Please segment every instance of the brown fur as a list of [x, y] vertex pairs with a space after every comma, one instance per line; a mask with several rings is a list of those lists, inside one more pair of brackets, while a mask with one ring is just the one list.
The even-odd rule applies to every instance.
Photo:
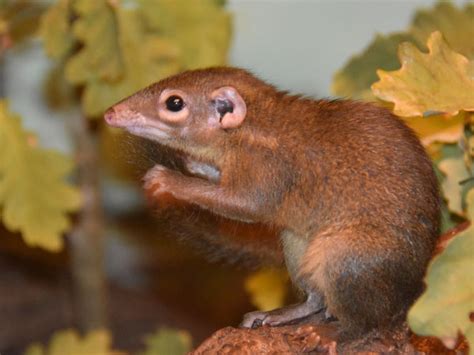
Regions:
[[[434, 247], [439, 227], [439, 200], [437, 182], [429, 159], [415, 135], [406, 125], [387, 110], [368, 103], [345, 100], [314, 100], [281, 92], [241, 69], [227, 68], [214, 68], [187, 72], [159, 82], [120, 103], [121, 109], [139, 113], [156, 120], [156, 99], [164, 88], [179, 89], [189, 94], [191, 119], [186, 122], [186, 131], [177, 126], [172, 139], [162, 143], [182, 151], [194, 159], [216, 167], [221, 175], [217, 184], [202, 179], [186, 177], [173, 171], [159, 168], [147, 174], [148, 189], [159, 186], [159, 190], [228, 218], [265, 224], [283, 231], [283, 244], [288, 267], [293, 281], [307, 292], [316, 292], [322, 296], [330, 312], [339, 318], [348, 331], [357, 333], [388, 324], [394, 315], [407, 308], [418, 292], [426, 266]], [[209, 95], [221, 86], [232, 86], [240, 93], [247, 106], [247, 115], [241, 127], [225, 130], [208, 129], [206, 118], [213, 113]]]

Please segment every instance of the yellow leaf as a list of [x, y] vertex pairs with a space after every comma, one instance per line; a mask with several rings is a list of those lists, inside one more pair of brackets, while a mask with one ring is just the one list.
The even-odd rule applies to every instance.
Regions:
[[20, 231], [26, 243], [32, 246], [39, 246], [52, 251], [57, 251], [62, 247], [63, 243], [61, 236], [69, 227], [70, 221], [66, 213], [76, 211], [80, 205], [80, 195], [78, 190], [64, 181], [65, 177], [72, 171], [73, 164], [70, 159], [54, 151], [41, 149], [31, 145], [30, 135], [22, 129], [19, 117], [9, 112], [5, 101], [0, 101], [0, 150], [2, 154], [0, 158], [0, 206], [2, 210], [1, 217], [5, 226], [12, 231]]
[[430, 145], [436, 142], [447, 143], [457, 143], [461, 139], [463, 131], [464, 121], [464, 114], [461, 113], [451, 118], [439, 115], [427, 117], [418, 117], [406, 118], [405, 121], [418, 135], [424, 146]]
[[227, 53], [229, 46], [231, 34], [231, 18], [229, 13], [225, 11], [220, 1], [212, 0], [141, 0], [143, 15], [149, 26], [173, 41], [179, 47], [180, 53], [178, 59], [182, 70], [221, 65], [227, 61]]
[[161, 328], [153, 334], [146, 336], [145, 341], [148, 348], [140, 355], [183, 355], [188, 354], [192, 347], [192, 340], [190, 334], [185, 331], [166, 328]]
[[449, 210], [461, 216], [464, 215], [462, 203], [462, 187], [460, 183], [470, 177], [467, 167], [462, 156], [457, 158], [450, 158], [442, 160], [438, 165], [439, 169], [447, 176], [442, 183], [443, 194], [447, 200]]
[[74, 44], [75, 41], [71, 31], [70, 19], [72, 14], [71, 7], [71, 0], [59, 0], [56, 4], [52, 5], [42, 17], [40, 27], [40, 34], [44, 40], [44, 44], [47, 54], [53, 58], [59, 59], [65, 56], [70, 50]]
[[412, 35], [404, 33], [396, 33], [389, 35], [384, 35], [378, 34], [363, 52], [352, 57], [349, 60], [342, 69], [335, 73], [331, 87], [331, 91], [334, 95], [358, 99], [371, 100], [375, 100], [369, 86], [378, 80], [376, 69], [391, 70], [399, 69], [400, 65], [397, 59], [396, 55], [399, 44], [403, 42], [416, 40]]
[[455, 115], [461, 110], [474, 110], [474, 65], [465, 57], [451, 50], [443, 40], [440, 32], [434, 32], [429, 39], [427, 45], [429, 50], [427, 54], [421, 52], [413, 45], [409, 43], [403, 43], [399, 50], [399, 58], [402, 65], [400, 70], [391, 72], [377, 71], [380, 81], [372, 85], [372, 89], [375, 95], [383, 100], [393, 102], [395, 114], [406, 117], [413, 116], [421, 116], [427, 112], [432, 111]]
[[109, 355], [113, 354], [111, 347], [111, 337], [109, 332], [105, 330], [95, 330], [90, 332], [81, 338], [76, 331], [70, 329], [57, 332], [53, 336], [47, 348], [37, 344], [33, 344], [26, 350], [25, 355]]
[[264, 269], [259, 271], [248, 277], [248, 278], [245, 282], [245, 288], [250, 295], [253, 306], [254, 305], [260, 310], [265, 311], [281, 307], [283, 305], [288, 289], [288, 282], [289, 278], [286, 271], [279, 269]]
[[66, 77], [71, 83], [85, 86], [82, 101], [83, 108], [88, 116], [100, 116], [106, 108], [123, 98], [161, 78], [176, 73], [178, 69], [178, 65], [175, 59], [178, 53], [174, 44], [159, 35], [153, 35], [149, 33], [137, 9], [126, 8], [119, 3], [105, 0], [90, 1], [86, 0], [76, 0], [73, 4], [78, 16], [74, 26], [74, 34], [83, 45], [81, 49], [67, 61], [65, 71]]

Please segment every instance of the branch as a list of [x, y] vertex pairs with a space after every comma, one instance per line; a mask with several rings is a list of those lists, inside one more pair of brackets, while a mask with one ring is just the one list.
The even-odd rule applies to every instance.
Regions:
[[69, 240], [70, 244], [71, 262], [72, 275], [75, 288], [74, 296], [79, 328], [83, 331], [106, 327], [106, 285], [104, 267], [103, 224], [103, 214], [100, 190], [98, 159], [97, 154], [98, 150], [96, 142], [88, 127], [88, 119], [84, 117], [71, 117], [70, 126], [75, 142], [77, 158], [79, 185], [82, 191], [84, 203], [79, 219], [71, 231]]

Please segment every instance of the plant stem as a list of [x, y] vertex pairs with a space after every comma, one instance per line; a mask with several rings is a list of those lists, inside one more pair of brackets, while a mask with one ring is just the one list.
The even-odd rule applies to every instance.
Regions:
[[79, 183], [84, 201], [83, 207], [77, 223], [71, 232], [70, 237], [71, 268], [74, 285], [75, 312], [79, 329], [84, 332], [93, 329], [106, 327], [106, 283], [104, 267], [104, 260], [103, 215], [101, 199], [97, 150], [97, 143], [88, 127], [88, 121], [86, 117], [72, 117], [70, 123], [75, 142], [77, 157]]

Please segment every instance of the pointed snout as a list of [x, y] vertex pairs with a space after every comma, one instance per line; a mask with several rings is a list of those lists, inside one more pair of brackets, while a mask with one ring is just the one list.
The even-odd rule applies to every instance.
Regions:
[[114, 127], [125, 127], [130, 124], [130, 122], [134, 116], [125, 102], [120, 102], [106, 110], [104, 114], [104, 118], [107, 124]]
[[117, 126], [117, 116], [118, 116], [116, 112], [115, 107], [110, 107], [109, 110], [108, 108], [104, 114], [104, 118], [107, 124], [111, 126]]

